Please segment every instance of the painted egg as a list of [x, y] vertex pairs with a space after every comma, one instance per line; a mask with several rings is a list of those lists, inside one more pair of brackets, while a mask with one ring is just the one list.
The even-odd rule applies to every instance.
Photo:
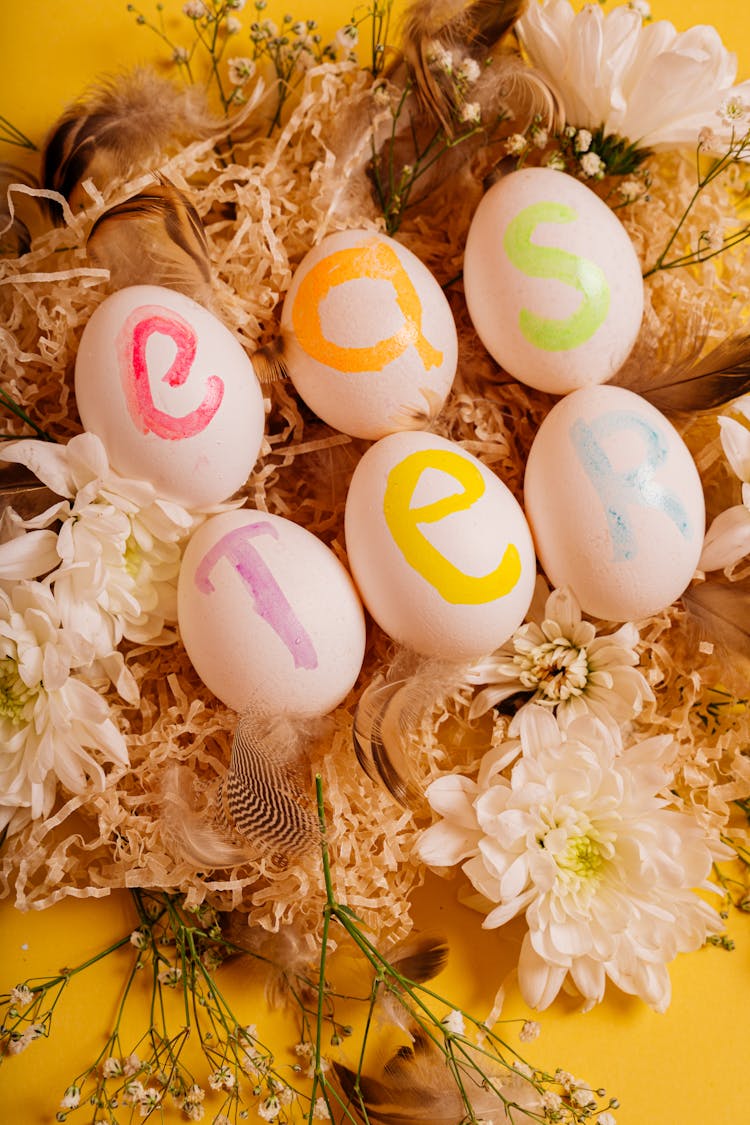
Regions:
[[634, 621], [661, 611], [677, 599], [689, 585], [699, 561], [705, 528], [705, 509], [701, 480], [689, 451], [672, 424], [642, 397], [618, 386], [582, 388], [557, 402], [539, 428], [528, 457], [524, 483], [525, 507], [541, 564], [554, 587], [570, 586], [586, 614], [611, 621]]
[[364, 604], [383, 631], [405, 646], [424, 655], [460, 660], [486, 655], [502, 644], [523, 620], [531, 600], [537, 572], [531, 536], [521, 508], [506, 485], [479, 460], [452, 441], [430, 434], [413, 432], [389, 435], [370, 447], [358, 463], [349, 488], [345, 512], [345, 536], [350, 567]]
[[189, 507], [205, 507], [225, 500], [244, 484], [254, 465], [262, 443], [265, 417], [262, 394], [249, 357], [227, 327], [203, 306], [184, 295], [163, 287], [140, 285], [119, 290], [107, 298], [93, 313], [82, 334], [75, 367], [76, 399], [84, 428], [100, 437], [114, 469], [123, 476], [150, 481], [160, 495]]
[[457, 363], [457, 332], [450, 306], [433, 274], [413, 253], [390, 238], [372, 231], [354, 230], [331, 234], [305, 256], [295, 273], [285, 300], [281, 319], [285, 359], [291, 379], [301, 398], [319, 418], [343, 433], [374, 440], [395, 431], [424, 428], [440, 410], [452, 385]]
[[349, 573], [332, 551], [318, 538], [292, 521], [256, 510], [242, 509], [213, 516], [198, 528], [186, 547], [178, 581], [178, 627], [188, 655], [203, 683], [228, 706], [239, 712], [252, 705], [297, 716], [322, 716], [337, 706], [352, 688], [362, 665], [365, 643], [365, 615]]
[[545, 392], [563, 394], [584, 386], [606, 382], [622, 365], [636, 341], [643, 314], [643, 283], [640, 265], [631, 240], [614, 212], [591, 190], [572, 176], [546, 167], [519, 170], [496, 182], [484, 195], [472, 219], [465, 248], [464, 279], [467, 308], [478, 335], [494, 359], [515, 379]]

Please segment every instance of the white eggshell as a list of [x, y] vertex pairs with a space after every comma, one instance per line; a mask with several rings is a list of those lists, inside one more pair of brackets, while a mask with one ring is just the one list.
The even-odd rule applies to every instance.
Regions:
[[484, 195], [473, 217], [465, 246], [464, 281], [467, 308], [477, 332], [489, 352], [506, 371], [521, 382], [553, 394], [563, 394], [580, 387], [606, 381], [621, 367], [636, 341], [643, 314], [643, 283], [640, 265], [631, 240], [616, 215], [594, 192], [569, 174], [546, 168], [531, 168], [514, 172], [496, 182]]
[[350, 575], [332, 551], [317, 537], [292, 521], [256, 510], [241, 509], [213, 516], [197, 529], [186, 548], [178, 581], [178, 625], [183, 642], [194, 668], [207, 687], [228, 706], [238, 711], [257, 704], [275, 713], [320, 717], [336, 707], [351, 690], [363, 662], [365, 642], [365, 615]]
[[286, 361], [291, 379], [302, 400], [325, 422], [344, 433], [373, 440], [399, 430], [418, 429], [439, 412], [450, 390], [457, 365], [457, 332], [450, 306], [434, 276], [412, 252], [387, 236], [365, 229], [331, 234], [309, 252], [298, 266], [285, 299], [281, 321]]
[[370, 447], [358, 464], [352, 478], [345, 509], [345, 537], [350, 567], [363, 601], [378, 625], [395, 640], [421, 654], [461, 661], [487, 654], [502, 644], [523, 620], [531, 600], [537, 570], [532, 541], [522, 509], [506, 486], [489, 468], [454, 442], [432, 434], [414, 432], [389, 435]]
[[660, 611], [677, 599], [689, 584], [699, 561], [705, 528], [705, 505], [700, 477], [686, 445], [669, 421], [642, 397], [618, 386], [582, 388], [557, 402], [539, 428], [528, 457], [524, 485], [525, 508], [542, 566], [554, 587], [571, 586], [585, 613], [611, 621], [634, 621]]
[[244, 484], [256, 461], [263, 438], [264, 410], [262, 394], [249, 357], [227, 327], [205, 308], [183, 294], [158, 286], [139, 285], [116, 291], [97, 308], [84, 329], [76, 359], [75, 394], [84, 428], [100, 436], [113, 467], [123, 476], [151, 481], [160, 495], [189, 507], [205, 507], [225, 500]]

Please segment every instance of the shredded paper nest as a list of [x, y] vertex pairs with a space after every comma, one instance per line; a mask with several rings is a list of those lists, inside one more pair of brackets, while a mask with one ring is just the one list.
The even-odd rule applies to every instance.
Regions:
[[[227, 768], [235, 718], [201, 683], [178, 640], [163, 646], [125, 647], [126, 660], [140, 687], [141, 705], [131, 708], [111, 692], [112, 714], [126, 735], [131, 768], [111, 771], [105, 789], [70, 798], [61, 792], [54, 814], [7, 839], [0, 862], [0, 889], [22, 908], [42, 908], [67, 895], [90, 896], [129, 886], [182, 890], [193, 904], [208, 898], [219, 908], [243, 912], [249, 924], [275, 930], [292, 922], [310, 934], [318, 928], [324, 895], [320, 855], [311, 853], [282, 865], [261, 858], [218, 872], [200, 873], [179, 855], [163, 812], [163, 778], [174, 765], [189, 770], [194, 799], [209, 801]], [[188, 190], [206, 226], [213, 267], [211, 308], [251, 353], [275, 336], [282, 300], [297, 264], [314, 243], [337, 229], [382, 226], [367, 174], [372, 124], [371, 78], [350, 64], [309, 71], [301, 99], [276, 138], [250, 135], [221, 160], [212, 141], [199, 140], [164, 158], [155, 169]], [[90, 183], [88, 207], [35, 239], [29, 255], [4, 262], [0, 279], [0, 348], [3, 383], [11, 395], [62, 442], [81, 430], [72, 388], [75, 356], [84, 325], [110, 291], [107, 273], [90, 264], [85, 247], [87, 233], [104, 208], [132, 194], [154, 177], [148, 174], [101, 192]], [[361, 688], [398, 659], [394, 644], [371, 623], [365, 663], [352, 695], [328, 718], [310, 753], [309, 771], [322, 777], [335, 893], [379, 935], [396, 940], [411, 928], [409, 895], [424, 874], [412, 850], [417, 833], [430, 819], [403, 809], [363, 774], [352, 747], [352, 714]], [[429, 267], [446, 290], [459, 332], [459, 364], [453, 392], [433, 427], [489, 464], [520, 501], [527, 450], [554, 399], [508, 379], [482, 347], [468, 318], [460, 278], [466, 232], [483, 188], [467, 166], [436, 184], [426, 199], [408, 213], [397, 237]], [[707, 692], [719, 685], [736, 688], [737, 666], [700, 637], [680, 603], [639, 625], [641, 665], [657, 697], [639, 720], [639, 735], [671, 734], [680, 745], [675, 797], [690, 804], [712, 833], [733, 832], [730, 802], [750, 796], [750, 710], [706, 712]], [[244, 491], [248, 505], [287, 517], [319, 536], [344, 562], [343, 511], [350, 476], [367, 444], [333, 431], [304, 409], [287, 383], [265, 387], [268, 411], [265, 449]], [[750, 277], [740, 248], [695, 268], [661, 272], [649, 282], [641, 336], [622, 376], [632, 386], [693, 341], [720, 339], [736, 328], [750, 297]], [[674, 155], [654, 161], [651, 197], [619, 211], [645, 269], [674, 229], [694, 187], [689, 159]], [[466, 701], [459, 696], [437, 699], [416, 740], [416, 765], [424, 782], [451, 768], [470, 771], [489, 743], [490, 727], [468, 721]], [[739, 484], [723, 464], [715, 418], [694, 420], [683, 431], [703, 478], [710, 515], [739, 500]], [[706, 190], [695, 224], [708, 226], [731, 210], [731, 179]], [[9, 415], [0, 420], [7, 434], [19, 432]]]

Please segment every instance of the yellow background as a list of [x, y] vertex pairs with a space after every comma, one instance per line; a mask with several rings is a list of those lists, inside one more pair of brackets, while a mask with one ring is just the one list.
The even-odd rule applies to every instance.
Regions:
[[[508, 1025], [508, 1039], [534, 1061], [553, 1069], [558, 1065], [619, 1097], [618, 1125], [740, 1125], [748, 1120], [747, 1061], [750, 1056], [750, 919], [734, 913], [729, 924], [737, 948], [731, 953], [712, 948], [678, 959], [672, 967], [673, 999], [667, 1014], [659, 1016], [611, 987], [604, 1004], [584, 1015], [564, 996], [540, 1016], [542, 1037], [525, 1050], [517, 1039], [517, 1025]], [[0, 0], [0, 111], [39, 144], [57, 113], [95, 78], [158, 57], [159, 45], [151, 32], [137, 27], [123, 0]], [[11, 1125], [40, 1125], [53, 1120], [59, 1100], [76, 1071], [99, 1051], [114, 1011], [124, 954], [78, 981], [56, 1013], [52, 1040], [35, 1042], [24, 1054], [0, 1066], [0, 1120]], [[23, 979], [81, 961], [135, 927], [135, 917], [125, 892], [104, 900], [66, 901], [43, 913], [22, 914], [6, 903], [0, 906], [0, 992]], [[480, 930], [477, 917], [456, 903], [457, 881], [441, 883], [432, 878], [416, 897], [418, 922], [439, 925], [448, 932], [452, 951], [449, 967], [436, 984], [437, 990], [481, 1016], [487, 1012], [495, 989], [514, 962], [522, 932], [516, 924], [491, 934]], [[740, 58], [740, 78], [750, 76], [750, 7], [732, 0], [654, 0], [655, 15], [672, 19], [680, 31], [697, 22], [711, 22]], [[318, 16], [325, 38], [346, 21], [352, 9], [347, 1], [270, 2], [266, 15], [276, 18], [288, 10], [296, 17]], [[248, 987], [241, 966], [228, 974], [242, 1021], [264, 1024], [261, 993]], [[290, 1063], [294, 1031], [275, 1029], [280, 1058]], [[504, 1016], [532, 1018], [512, 986]], [[166, 0], [165, 9], [177, 19], [182, 0]], [[0, 144], [0, 159], [18, 161], [18, 153]], [[153, 0], [142, 0], [141, 9], [151, 15]], [[249, 3], [242, 20], [249, 23]], [[168, 1120], [185, 1120], [175, 1112]]]

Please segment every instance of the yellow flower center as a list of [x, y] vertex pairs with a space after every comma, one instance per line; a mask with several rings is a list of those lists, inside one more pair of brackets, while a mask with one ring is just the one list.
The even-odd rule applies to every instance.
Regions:
[[28, 708], [38, 693], [26, 686], [18, 674], [18, 668], [16, 662], [9, 657], [0, 660], [0, 717], [8, 719], [16, 726], [20, 726], [28, 721]]
[[603, 862], [601, 853], [596, 842], [588, 835], [570, 836], [564, 850], [556, 856], [556, 864], [564, 871], [587, 880], [598, 875]]
[[578, 647], [563, 639], [555, 642], [545, 642], [524, 653], [517, 653], [513, 660], [519, 667], [519, 678], [526, 688], [535, 690], [537, 702], [554, 704], [583, 693], [587, 685], [589, 669], [586, 650]]

